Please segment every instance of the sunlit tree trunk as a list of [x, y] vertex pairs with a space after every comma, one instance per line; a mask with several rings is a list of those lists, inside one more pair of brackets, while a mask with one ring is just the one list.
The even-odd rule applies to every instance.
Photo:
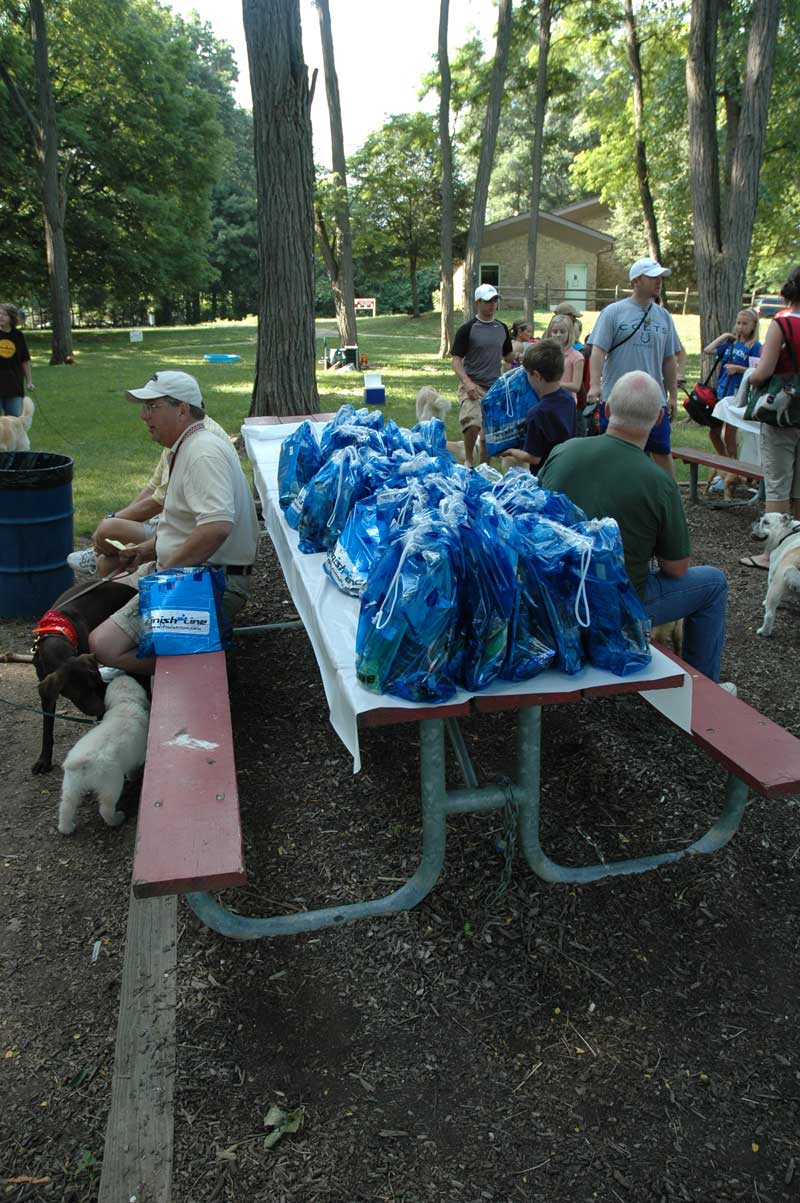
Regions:
[[463, 311], [465, 320], [472, 316], [474, 307], [474, 291], [476, 286], [490, 179], [500, 119], [500, 111], [511, 37], [512, 17], [512, 0], [500, 0], [496, 47], [486, 112], [482, 129], [480, 158], [475, 184], [471, 217], [465, 254]]
[[357, 341], [356, 319], [354, 301], [354, 276], [349, 206], [346, 176], [346, 166], [338, 80], [336, 71], [329, 5], [328, 0], [314, 0], [318, 9], [331, 137], [332, 166], [334, 175], [334, 203], [335, 237], [328, 245], [328, 254], [322, 253], [332, 288], [341, 345], [354, 345]]
[[780, 12], [780, 0], [761, 0], [753, 5], [734, 146], [728, 152], [729, 185], [723, 197], [720, 176], [720, 157], [717, 133], [717, 31], [720, 8], [719, 0], [692, 0], [687, 67], [687, 86], [690, 146], [690, 175], [695, 241], [695, 253], [701, 322], [701, 340], [704, 345], [727, 328], [740, 305], [756, 210], [759, 174], [762, 162]]
[[310, 107], [312, 94], [303, 57], [299, 0], [243, 0], [244, 27], [247, 43], [253, 103], [255, 161], [256, 165], [260, 290], [257, 367], [250, 414], [291, 415], [318, 411], [319, 402], [315, 375], [313, 158]]
[[52, 337], [50, 364], [63, 364], [72, 358], [72, 323], [70, 302], [68, 256], [64, 234], [66, 203], [67, 170], [62, 171], [59, 159], [59, 134], [48, 57], [47, 30], [42, 0], [29, 0], [30, 34], [33, 49], [36, 114], [29, 108], [22, 91], [4, 66], [0, 63], [0, 74], [14, 103], [31, 131], [38, 166], [49, 281]]
[[541, 0], [539, 12], [539, 36], [534, 117], [533, 165], [531, 183], [526, 274], [525, 303], [525, 319], [532, 323], [534, 319], [535, 300], [534, 296], [541, 183], [543, 136], [547, 97], [547, 74], [552, 12], [551, 0]]
[[438, 56], [440, 80], [439, 131], [441, 163], [441, 223], [440, 246], [441, 268], [441, 313], [439, 358], [450, 358], [454, 330], [453, 245], [453, 182], [452, 145], [450, 131], [450, 107], [451, 79], [447, 41], [449, 14], [449, 0], [440, 0], [440, 12], [438, 42]]

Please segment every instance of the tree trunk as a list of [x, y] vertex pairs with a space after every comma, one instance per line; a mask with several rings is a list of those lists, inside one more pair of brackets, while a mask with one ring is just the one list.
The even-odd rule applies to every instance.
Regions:
[[314, 178], [310, 110], [311, 94], [302, 48], [299, 0], [242, 0], [253, 104], [260, 284], [257, 368], [250, 413], [254, 415], [293, 415], [317, 412], [319, 405], [315, 371], [314, 215], [313, 210]]
[[653, 258], [660, 262], [661, 254], [656, 215], [650, 185], [643, 119], [644, 104], [643, 93], [643, 77], [638, 33], [631, 0], [625, 0], [625, 18], [627, 49], [632, 80], [633, 96], [635, 150], [635, 161], [638, 189], [647, 232], [648, 253]]
[[417, 275], [417, 256], [411, 256], [409, 263], [409, 271], [411, 295], [412, 307], [412, 318], [416, 319], [419, 318], [418, 288]]
[[450, 358], [454, 331], [453, 244], [453, 185], [452, 145], [450, 133], [450, 111], [451, 77], [447, 42], [449, 11], [449, 0], [440, 0], [440, 13], [438, 43], [438, 55], [440, 79], [439, 134], [442, 171], [440, 188], [441, 208], [440, 254], [441, 260], [441, 310], [439, 359]]
[[530, 217], [528, 231], [527, 262], [524, 312], [526, 321], [533, 323], [535, 304], [534, 298], [542, 163], [543, 133], [547, 99], [547, 73], [551, 28], [551, 0], [541, 0], [539, 15], [539, 37], [534, 118], [534, 138], [530, 201]]
[[64, 364], [73, 352], [69, 287], [68, 255], [64, 235], [64, 225], [66, 202], [65, 179], [59, 171], [59, 140], [54, 100], [48, 60], [47, 32], [42, 0], [30, 0], [30, 30], [34, 56], [34, 68], [38, 115], [35, 143], [40, 172], [47, 262], [49, 275], [52, 333], [50, 364]]
[[690, 146], [690, 173], [702, 344], [706, 344], [729, 326], [740, 306], [756, 208], [758, 183], [764, 146], [780, 6], [779, 0], [762, 0], [753, 6], [735, 143], [730, 156], [730, 188], [723, 201], [720, 185], [720, 158], [717, 137], [717, 29], [720, 0], [692, 0], [687, 65], [687, 85]]
[[507, 65], [511, 34], [512, 12], [512, 0], [500, 0], [496, 48], [486, 112], [482, 130], [480, 159], [475, 184], [471, 218], [465, 254], [463, 311], [465, 321], [472, 316], [474, 308], [474, 292], [476, 287], [489, 184], [499, 124], [502, 95]]
[[336, 228], [335, 260], [337, 268], [337, 279], [331, 277], [340, 342], [343, 346], [357, 344], [357, 333], [354, 300], [354, 277], [351, 233], [341, 110], [328, 0], [315, 0], [319, 13], [320, 29], [331, 136], [332, 165], [334, 176], [334, 213]]

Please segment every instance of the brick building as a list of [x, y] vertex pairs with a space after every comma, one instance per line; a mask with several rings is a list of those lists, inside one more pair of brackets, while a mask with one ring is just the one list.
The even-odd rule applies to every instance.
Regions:
[[[617, 262], [614, 255], [615, 240], [606, 232], [610, 218], [608, 207], [595, 197], [549, 212], [540, 211], [537, 237], [536, 304], [540, 307], [549, 306], [565, 299], [572, 300], [580, 308], [594, 309], [615, 298], [616, 290], [626, 290], [628, 286], [626, 267]], [[524, 296], [529, 214], [525, 213], [485, 226], [481, 249], [479, 281], [494, 284], [502, 294], [504, 308], [520, 305]], [[454, 274], [455, 298], [460, 298], [463, 287], [463, 265], [459, 265]]]

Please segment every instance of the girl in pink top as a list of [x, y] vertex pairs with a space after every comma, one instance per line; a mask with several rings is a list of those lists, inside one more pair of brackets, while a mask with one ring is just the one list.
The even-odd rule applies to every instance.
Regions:
[[574, 333], [573, 322], [568, 315], [557, 314], [551, 319], [544, 337], [553, 339], [562, 346], [564, 357], [564, 374], [559, 385], [576, 395], [581, 387], [583, 379], [585, 361], [583, 355], [572, 346], [574, 339]]

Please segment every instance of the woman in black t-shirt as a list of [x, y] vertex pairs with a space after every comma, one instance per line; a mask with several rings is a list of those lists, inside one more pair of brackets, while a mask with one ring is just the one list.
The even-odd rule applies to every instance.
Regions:
[[24, 337], [18, 329], [18, 312], [16, 306], [9, 304], [0, 304], [0, 415], [13, 416], [21, 416], [25, 391], [32, 389], [30, 357]]

